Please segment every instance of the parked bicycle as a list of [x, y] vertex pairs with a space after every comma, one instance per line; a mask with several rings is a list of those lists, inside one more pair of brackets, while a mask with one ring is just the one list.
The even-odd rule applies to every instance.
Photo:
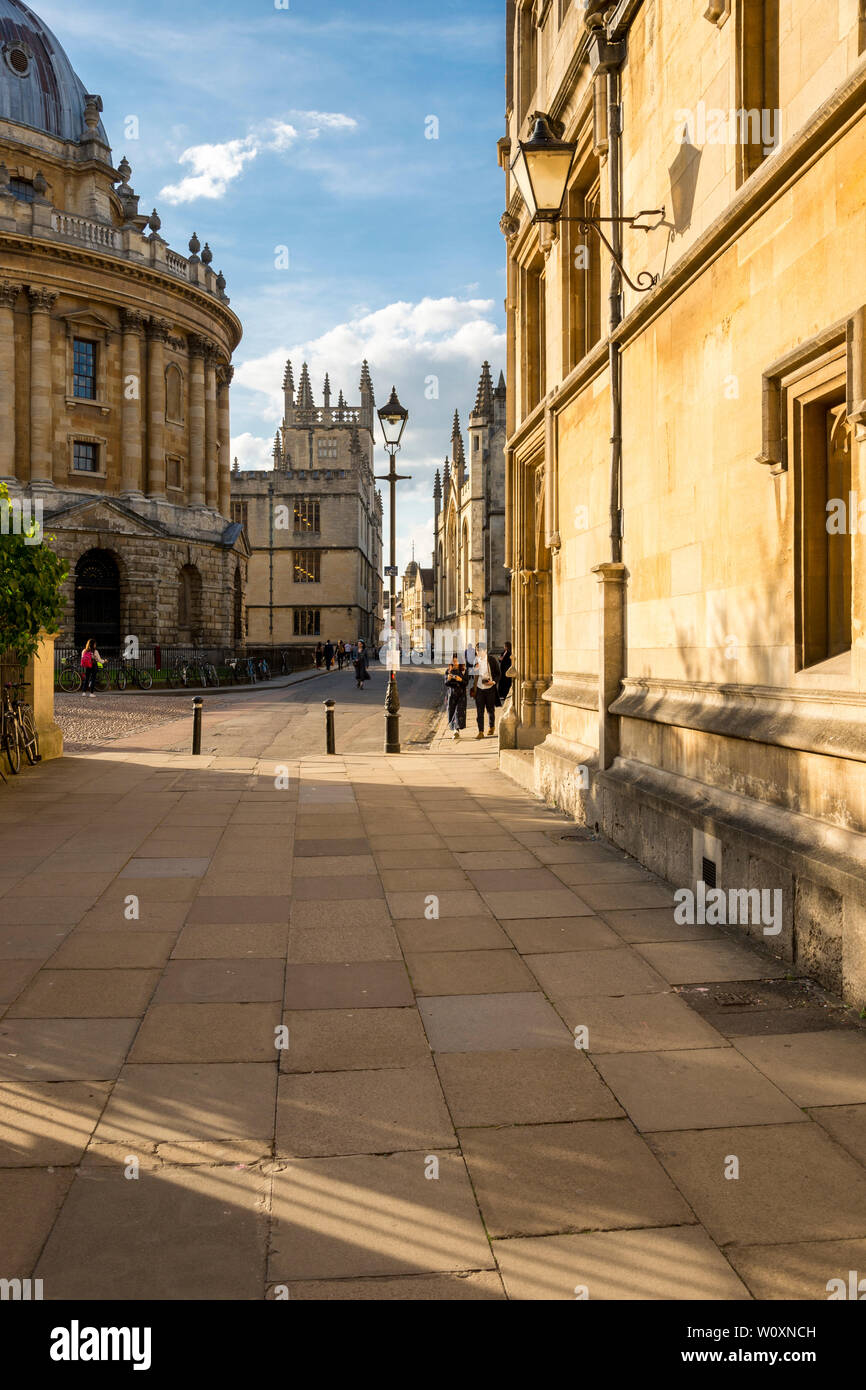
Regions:
[[218, 687], [220, 683], [220, 677], [215, 665], [209, 662], [202, 662], [197, 657], [190, 661], [182, 661], [174, 663], [167, 673], [168, 684], [174, 688], [178, 686], [189, 687], [206, 687], [210, 685]]
[[32, 707], [20, 698], [21, 682], [10, 682], [5, 685], [0, 708], [0, 748], [5, 754], [10, 771], [15, 775], [20, 771], [22, 750], [31, 765], [35, 765], [40, 759], [38, 739]]
[[139, 667], [135, 661], [122, 658], [120, 664], [115, 673], [114, 677], [116, 689], [121, 692], [126, 689], [127, 684], [131, 681], [141, 690], [149, 690], [153, 684], [153, 678], [151, 673], [147, 668]]
[[[79, 665], [74, 657], [66, 657], [63, 661], [56, 681], [65, 693], [76, 693], [81, 691], [83, 684], [83, 679]], [[107, 691], [110, 687], [111, 674], [105, 662], [98, 663], [94, 680], [95, 688], [101, 692]]]

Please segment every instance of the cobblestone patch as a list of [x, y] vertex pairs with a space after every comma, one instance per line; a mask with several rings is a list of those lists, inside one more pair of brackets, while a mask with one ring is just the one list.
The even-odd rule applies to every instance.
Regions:
[[58, 692], [55, 698], [55, 719], [63, 733], [65, 751], [74, 752], [132, 735], [162, 724], [190, 716], [190, 698], [186, 693], [177, 700], [165, 697], [129, 696], [110, 693], [99, 693], [93, 698], [83, 695]]

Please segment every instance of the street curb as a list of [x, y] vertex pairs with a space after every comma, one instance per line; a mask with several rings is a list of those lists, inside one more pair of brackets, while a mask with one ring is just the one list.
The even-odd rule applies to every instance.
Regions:
[[[335, 673], [318, 669], [304, 674], [251, 684], [210, 686], [202, 687], [182, 686], [178, 688], [166, 688], [143, 690], [134, 687], [122, 692], [110, 688], [97, 694], [129, 695], [135, 697], [144, 696], [161, 698], [203, 694], [216, 696], [261, 693], [267, 690], [284, 690], [313, 679]], [[55, 696], [69, 693], [81, 695], [81, 691], [69, 692], [55, 690]]]

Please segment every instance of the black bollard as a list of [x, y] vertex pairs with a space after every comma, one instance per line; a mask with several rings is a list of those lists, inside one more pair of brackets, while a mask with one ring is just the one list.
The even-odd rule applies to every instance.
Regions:
[[400, 702], [396, 678], [396, 672], [392, 670], [388, 684], [385, 702], [385, 714], [386, 726], [384, 750], [386, 754], [397, 754], [401, 753], [399, 727], [400, 723], [399, 714]]
[[335, 755], [336, 751], [335, 728], [335, 703], [333, 699], [329, 699], [324, 702], [326, 713], [326, 753], [329, 755]]
[[202, 713], [203, 701], [202, 697], [198, 696], [193, 698], [193, 736], [192, 755], [201, 755], [202, 725]]

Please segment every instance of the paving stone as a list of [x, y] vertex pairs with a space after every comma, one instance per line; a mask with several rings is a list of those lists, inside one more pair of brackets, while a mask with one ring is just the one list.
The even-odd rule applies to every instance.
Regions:
[[187, 925], [208, 925], [283, 924], [288, 921], [291, 899], [284, 895], [236, 896], [197, 897], [187, 917]]
[[185, 928], [178, 937], [172, 954], [175, 959], [195, 959], [255, 957], [285, 959], [289, 932], [288, 924], [245, 924], [241, 926], [213, 924], [209, 925], [191, 925]]
[[324, 1072], [407, 1067], [430, 1059], [430, 1048], [417, 1011], [413, 1008], [364, 1008], [351, 1010], [315, 1010], [291, 1011], [285, 1014], [284, 1021], [289, 1031], [289, 1046], [280, 1051], [280, 1067], [283, 1072]]
[[320, 838], [310, 838], [301, 832], [296, 837], [294, 850], [295, 858], [315, 857], [352, 856], [369, 855], [371, 847], [366, 836], [340, 836]]
[[732, 1045], [799, 1106], [830, 1106], [866, 1103], [866, 1029], [799, 1034], [794, 1033], [763, 1037], [737, 1038]]
[[[74, 1176], [73, 1168], [57, 1168], [52, 1172], [34, 1168], [0, 1168], [0, 1266], [4, 1278], [30, 1278], [34, 1273], [34, 1267], [43, 1245], [51, 1230]], [[42, 1292], [49, 1298], [57, 1296], [50, 1285]]]
[[128, 894], [107, 903], [104, 899], [83, 917], [79, 925], [79, 931], [98, 933], [109, 932], [142, 933], [180, 930], [190, 909], [189, 901], [167, 902], [155, 900], [148, 894], [139, 897], [135, 910], [139, 913], [137, 918], [129, 919]]
[[78, 1163], [109, 1094], [109, 1083], [69, 1082], [1, 1082], [0, 1087], [0, 1168], [19, 1167], [63, 1167]]
[[0, 960], [19, 963], [24, 960], [43, 961], [50, 957], [72, 929], [72, 924], [62, 925], [22, 925], [0, 926]]
[[337, 876], [341, 877], [350, 876], [356, 877], [361, 875], [374, 876], [378, 873], [376, 861], [371, 854], [343, 855], [299, 858], [294, 865], [293, 872], [295, 879], [310, 877]]
[[[866, 1292], [866, 1284], [860, 1282], [866, 1269], [866, 1240], [821, 1241], [798, 1244], [781, 1244], [745, 1246], [729, 1245], [725, 1250], [726, 1257], [756, 1299], [764, 1301], [826, 1301], [833, 1295], [838, 1299], [851, 1299], [853, 1287], [855, 1297], [861, 1302]], [[842, 1286], [831, 1284], [833, 1280], [842, 1281]], [[857, 1272], [852, 1282], [851, 1271]]]
[[251, 1144], [257, 1142], [263, 1156], [270, 1152], [273, 1129], [276, 1071], [274, 1064], [230, 1063], [211, 1062], [207, 1064], [143, 1064], [124, 1066], [94, 1135], [94, 1142], [127, 1144], [134, 1153], [136, 1144], [241, 1139]]
[[151, 1005], [144, 1017], [129, 1056], [130, 1063], [197, 1062], [272, 1062], [277, 1060], [276, 1030], [280, 1023], [280, 1005], [279, 1001], [271, 1003], [171, 1003]]
[[0, 937], [6, 938], [6, 928], [24, 927], [71, 926], [78, 923], [93, 903], [89, 897], [76, 899], [64, 898], [50, 898], [38, 894], [20, 898], [11, 898], [7, 896], [0, 898]]
[[687, 943], [653, 944], [641, 945], [634, 947], [654, 969], [672, 984], [700, 983], [704, 982], [778, 978], [786, 973], [785, 968], [762, 958], [746, 946], [724, 940]]
[[393, 927], [389, 925], [365, 926], [336, 926], [325, 925], [311, 928], [291, 927], [287, 959], [292, 963], [312, 963], [402, 960], [400, 945]]
[[684, 1051], [637, 1052], [621, 1055], [599, 1055], [595, 1065], [638, 1129], [648, 1131], [728, 1127], [753, 1124], [806, 1123], [805, 1114], [730, 1047]]
[[551, 1048], [520, 1051], [441, 1053], [437, 1055], [437, 1068], [453, 1122], [460, 1127], [499, 1125], [522, 1125], [621, 1117], [624, 1112], [586, 1057], [573, 1049]]
[[493, 1261], [462, 1158], [452, 1152], [438, 1153], [439, 1175], [435, 1181], [424, 1176], [430, 1165], [421, 1151], [404, 1154], [296, 1160], [274, 1175], [272, 1249], [268, 1271], [269, 1281], [283, 1282], [431, 1272], [492, 1269]]
[[298, 1301], [505, 1301], [505, 1293], [499, 1275], [491, 1271], [467, 1274], [415, 1275], [399, 1278], [375, 1278], [304, 1282], [292, 1282], [288, 1287], [290, 1300]]
[[[806, 1123], [669, 1133], [650, 1136], [648, 1141], [711, 1237], [724, 1247], [730, 1243], [754, 1245], [866, 1237], [866, 1171], [814, 1124]], [[724, 1173], [731, 1155], [739, 1160], [739, 1179], [726, 1179]]]
[[312, 877], [295, 879], [292, 888], [294, 902], [328, 902], [333, 900], [352, 905], [358, 900], [384, 898], [384, 892], [378, 876], [360, 875], [331, 878]]
[[292, 928], [312, 929], [320, 926], [361, 927], [387, 926], [391, 924], [391, 915], [385, 902], [381, 899], [357, 899], [351, 902], [333, 901], [316, 901], [294, 902], [291, 913]]
[[127, 1018], [139, 1016], [143, 1013], [159, 980], [159, 970], [132, 969], [68, 970], [42, 969], [9, 1010], [7, 1017], [56, 1019], [67, 1018]]
[[430, 1044], [435, 1052], [481, 1052], [532, 1048], [573, 1047], [574, 1040], [554, 1011], [540, 993], [519, 992], [514, 994], [441, 996], [418, 999], [418, 1006]]
[[461, 868], [466, 871], [489, 870], [507, 870], [538, 869], [539, 865], [536, 856], [527, 850], [516, 849], [512, 851], [484, 851], [470, 850], [456, 853], [454, 857]]
[[668, 888], [653, 884], [642, 884], [630, 883], [619, 885], [588, 884], [581, 886], [581, 895], [587, 904], [595, 911], [647, 908], [673, 907], [674, 903], [672, 891]]
[[553, 992], [549, 998], [571, 1031], [579, 1027], [587, 1030], [589, 1053], [622, 1053], [694, 1048], [714, 1048], [722, 1045], [722, 1037], [674, 994], [650, 994], [615, 997], [566, 996]]
[[142, 1170], [137, 1181], [126, 1181], [122, 1169], [91, 1169], [78, 1175], [36, 1268], [50, 1298], [77, 1300], [252, 1300], [262, 1298], [267, 1229], [264, 1214], [269, 1179], [256, 1172], [210, 1167], [179, 1167], [166, 1174]]
[[472, 892], [472, 884], [468, 875], [458, 868], [424, 868], [418, 867], [407, 869], [381, 870], [382, 885], [388, 894], [417, 891], [440, 894], [444, 892]]
[[609, 884], [654, 883], [653, 876], [634, 861], [621, 862], [590, 861], [556, 865], [552, 871], [562, 882], [570, 886], [578, 885], [578, 892], [583, 885], [596, 884]]
[[14, 1002], [24, 989], [39, 967], [39, 960], [0, 960], [0, 1005]]
[[342, 1154], [387, 1153], [456, 1147], [456, 1138], [435, 1070], [429, 1060], [413, 1067], [283, 1075], [279, 1082], [275, 1144], [277, 1157], [317, 1157]]
[[179, 903], [190, 904], [198, 892], [201, 880], [193, 877], [147, 877], [137, 876], [117, 880], [101, 897], [94, 910], [105, 907], [122, 919], [129, 895], [134, 895], [143, 900], [154, 903]]
[[51, 1081], [113, 1079], [119, 1071], [138, 1027], [138, 1019], [91, 1018], [35, 1019], [11, 1018], [7, 1016], [0, 1023], [0, 1080]]
[[177, 939], [175, 933], [85, 932], [77, 928], [64, 942], [48, 963], [51, 968], [66, 969], [156, 968], [165, 965]]
[[430, 896], [435, 896], [438, 901], [437, 907], [440, 917], [456, 917], [492, 916], [479, 894], [471, 890], [457, 891], [438, 891], [431, 885], [422, 891], [406, 892], [388, 892], [386, 896], [389, 912], [394, 919], [426, 918], [430, 909]]
[[678, 924], [674, 919], [673, 911], [667, 909], [638, 908], [625, 910], [607, 910], [600, 914], [625, 942], [631, 943], [715, 940], [725, 940], [723, 933], [715, 926], [692, 924]]
[[152, 877], [159, 878], [201, 878], [206, 874], [210, 865], [210, 857], [190, 858], [150, 858], [133, 858], [119, 876], [122, 879], [132, 878], [143, 879]]
[[456, 868], [460, 857], [445, 849], [415, 849], [411, 850], [397, 849], [376, 850], [375, 861], [381, 870], [389, 870], [410, 869], [415, 870], [433, 868]]
[[573, 997], [606, 995], [617, 996], [665, 992], [666, 982], [654, 971], [630, 948], [619, 948], [529, 955], [524, 959], [546, 993]]
[[537, 866], [532, 869], [483, 869], [470, 871], [469, 877], [477, 889], [483, 893], [496, 893], [558, 891], [563, 885], [550, 870]]
[[549, 1125], [491, 1129], [474, 1128], [458, 1130], [461, 1146], [488, 1233], [492, 1237], [689, 1224], [694, 1220], [688, 1207], [645, 1143], [625, 1119]]
[[866, 1168], [866, 1105], [852, 1105], [850, 1106], [825, 1106], [808, 1109], [809, 1116]]
[[610, 948], [621, 946], [621, 939], [597, 917], [570, 917], [511, 919], [507, 920], [507, 932], [516, 949], [523, 955], [554, 952]]
[[743, 1301], [751, 1295], [705, 1232], [694, 1226], [641, 1231], [613, 1231], [579, 1235], [559, 1235], [494, 1241], [493, 1248], [510, 1300], [574, 1300], [578, 1289], [587, 1291], [584, 1296], [594, 1301]]
[[535, 981], [516, 951], [511, 950], [452, 951], [411, 953], [406, 956], [406, 963], [416, 995], [441, 995], [515, 993], [534, 989]]
[[592, 909], [569, 889], [563, 887], [556, 890], [545, 890], [533, 892], [485, 892], [482, 897], [495, 917], [503, 921], [514, 918], [524, 919], [533, 915], [544, 918], [592, 915]]
[[159, 1004], [197, 1002], [266, 1002], [282, 1000], [284, 968], [282, 961], [258, 958], [240, 958], [236, 959], [182, 960], [169, 960], [152, 1002]]
[[414, 998], [403, 962], [374, 962], [309, 964], [290, 964], [286, 971], [285, 1004], [287, 1009], [337, 1009], [399, 1007], [413, 1004]]
[[511, 943], [501, 926], [491, 917], [477, 917], [463, 918], [399, 919], [395, 924], [396, 933], [404, 952], [476, 951], [508, 949]]

